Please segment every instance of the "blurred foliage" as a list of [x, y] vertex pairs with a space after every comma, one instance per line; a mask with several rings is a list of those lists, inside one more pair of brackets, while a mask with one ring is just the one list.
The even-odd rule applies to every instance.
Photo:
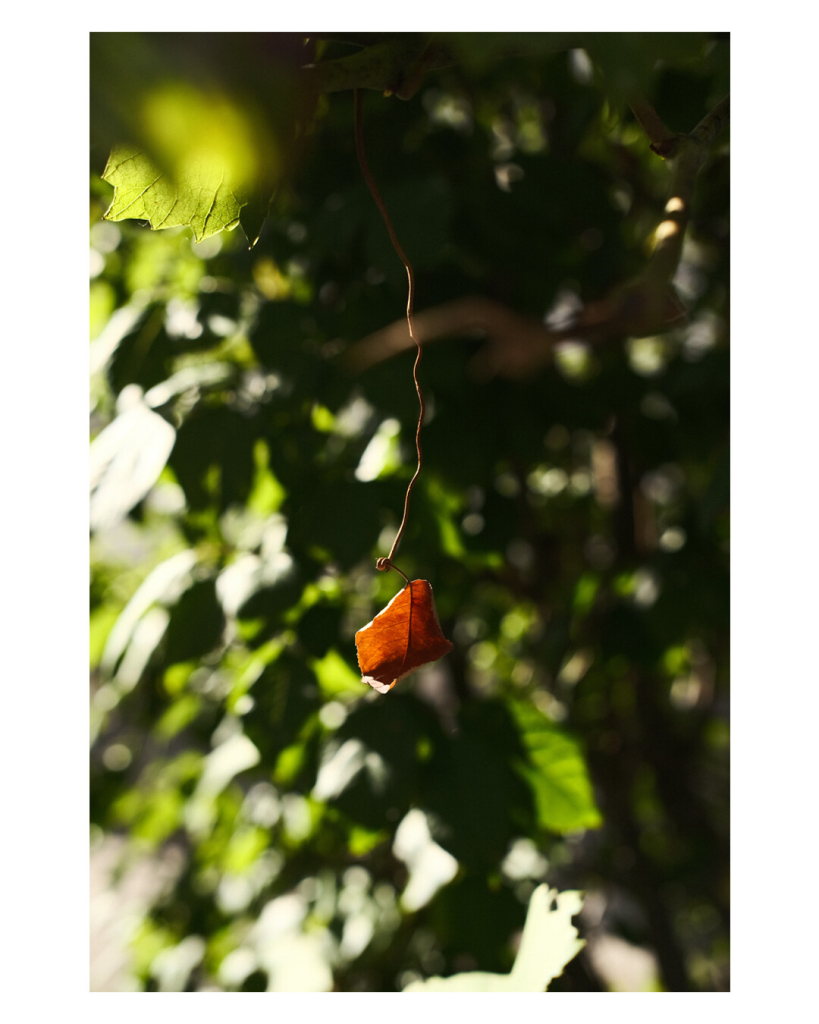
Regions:
[[[91, 319], [92, 350], [91, 815], [94, 851], [124, 837], [121, 870], [147, 862], [156, 881], [130, 945], [135, 984], [146, 989], [396, 990], [425, 977], [467, 971], [510, 972], [530, 895], [540, 882], [589, 894], [577, 926], [589, 945], [550, 986], [555, 991], [613, 987], [597, 941], [612, 936], [653, 953], [658, 971], [646, 987], [711, 990], [728, 988], [728, 138], [717, 139], [700, 174], [676, 286], [688, 320], [652, 337], [613, 336], [596, 346], [568, 344], [520, 378], [476, 373], [485, 340], [454, 335], [426, 348], [420, 371], [429, 409], [423, 436], [425, 461], [397, 562], [410, 577], [429, 578], [452, 653], [380, 697], [361, 684], [352, 637], [400, 588], [396, 577], [374, 571], [393, 539], [414, 465], [415, 398], [408, 351], [355, 375], [345, 359], [354, 343], [404, 316], [407, 280], [356, 164], [351, 93], [301, 89], [298, 67], [368, 54], [392, 37], [304, 39], [272, 35], [92, 34]], [[447, 58], [419, 67], [417, 46], [401, 43], [417, 77], [407, 99], [365, 93], [364, 130], [370, 164], [416, 272], [418, 310], [477, 294], [540, 322], [568, 305], [593, 302], [640, 272], [668, 196], [669, 168], [652, 152], [627, 103], [637, 89], [673, 131], [689, 131], [728, 90], [728, 42], [721, 37], [611, 34], [592, 38], [457, 36], [436, 39]], [[187, 227], [155, 232], [133, 223], [103, 221], [112, 190], [100, 177], [114, 144], [143, 145], [160, 163], [179, 142], [157, 112], [170, 86], [200, 113], [209, 97], [213, 132], [239, 122], [260, 147], [254, 220], [196, 243]]]

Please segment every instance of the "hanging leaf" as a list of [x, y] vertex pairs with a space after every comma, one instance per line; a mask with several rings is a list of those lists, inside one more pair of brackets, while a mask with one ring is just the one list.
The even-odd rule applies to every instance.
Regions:
[[430, 583], [425, 580], [415, 580], [408, 583], [373, 620], [356, 633], [355, 640], [363, 681], [382, 693], [386, 693], [400, 680], [421, 666], [437, 660], [452, 650], [452, 644], [443, 635], [438, 618]]

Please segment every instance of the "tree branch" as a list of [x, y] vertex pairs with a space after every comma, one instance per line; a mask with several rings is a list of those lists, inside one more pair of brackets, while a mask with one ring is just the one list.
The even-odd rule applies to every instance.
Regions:
[[729, 97], [726, 97], [709, 112], [690, 134], [677, 136], [673, 158], [674, 164], [669, 198], [665, 207], [665, 217], [654, 232], [654, 247], [645, 276], [646, 281], [669, 285], [679, 264], [685, 234], [690, 217], [690, 209], [694, 194], [697, 176], [706, 159], [710, 144], [729, 121]]
[[709, 146], [729, 122], [730, 114], [730, 96], [726, 96], [706, 115], [690, 134], [691, 138], [695, 139], [705, 146]]
[[[476, 358], [473, 369], [479, 377], [488, 378], [498, 375], [519, 380], [550, 362], [555, 344], [570, 340], [601, 344], [613, 336], [642, 336], [668, 329], [684, 317], [684, 309], [671, 291], [650, 293], [641, 285], [619, 288], [602, 300], [588, 304], [567, 327], [553, 330], [535, 318], [520, 314], [495, 300], [480, 296], [464, 297], [414, 314], [415, 333], [420, 344], [458, 337], [485, 338], [486, 345]], [[359, 373], [412, 347], [413, 343], [406, 332], [406, 321], [401, 319], [352, 345], [343, 358], [344, 365], [353, 373]]]
[[[649, 137], [653, 151], [673, 153], [673, 173], [663, 219], [652, 236], [653, 249], [645, 269], [636, 278], [613, 289], [604, 299], [588, 304], [569, 325], [554, 331], [536, 319], [520, 314], [491, 299], [477, 296], [458, 299], [414, 315], [419, 344], [460, 336], [485, 337], [487, 344], [473, 364], [479, 378], [500, 375], [519, 380], [550, 363], [555, 343], [572, 340], [600, 343], [617, 339], [663, 333], [684, 321], [687, 314], [672, 285], [680, 259], [698, 174], [707, 156], [709, 146], [729, 121], [729, 97], [724, 98], [702, 120], [690, 134], [672, 135], [649, 104], [638, 101], [632, 109]], [[399, 321], [355, 343], [342, 359], [351, 372], [360, 372], [412, 346], [404, 321]]]
[[632, 111], [651, 143], [650, 148], [656, 153], [664, 158], [671, 155], [678, 135], [668, 129], [653, 107], [647, 102], [641, 99], [634, 99], [631, 104]]

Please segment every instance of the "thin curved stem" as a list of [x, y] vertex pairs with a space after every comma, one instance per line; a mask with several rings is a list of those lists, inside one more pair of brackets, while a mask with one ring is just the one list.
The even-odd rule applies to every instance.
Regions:
[[418, 380], [417, 371], [422, 355], [422, 348], [413, 330], [414, 271], [397, 238], [385, 204], [372, 176], [367, 161], [363, 143], [361, 91], [357, 88], [354, 92], [355, 110], [355, 138], [357, 155], [366, 184], [385, 223], [391, 242], [407, 273], [408, 281], [408, 296], [406, 317], [410, 336], [416, 346], [416, 356], [413, 368], [413, 378], [419, 402], [419, 415], [416, 431], [417, 466], [406, 493], [402, 520], [389, 554], [386, 558], [379, 558], [376, 564], [377, 570], [382, 571], [392, 568], [407, 579], [405, 575], [392, 564], [392, 559], [398, 547], [407, 523], [411, 493], [423, 465], [423, 459], [420, 435], [425, 413], [425, 404], [422, 390]]

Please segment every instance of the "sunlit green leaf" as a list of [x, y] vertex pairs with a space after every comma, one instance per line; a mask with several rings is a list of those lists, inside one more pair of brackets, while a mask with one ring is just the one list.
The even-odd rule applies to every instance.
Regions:
[[159, 735], [165, 738], [169, 739], [176, 735], [196, 718], [201, 708], [201, 701], [195, 694], [184, 694], [174, 702], [157, 722], [156, 728]]
[[558, 832], [566, 832], [578, 829], [600, 827], [602, 818], [596, 805], [587, 768], [578, 743], [552, 722], [534, 706], [520, 701], [511, 701], [509, 707], [520, 729], [521, 738], [528, 754], [528, 762], [520, 766], [521, 773], [531, 787], [535, 797], [539, 824], [543, 828]]
[[225, 851], [223, 865], [225, 871], [238, 874], [246, 870], [269, 844], [270, 836], [266, 830], [258, 828], [244, 828], [234, 833]]
[[316, 660], [313, 664], [314, 671], [324, 694], [328, 697], [361, 696], [363, 692], [361, 678], [339, 654], [335, 649], [331, 649], [323, 658]]

